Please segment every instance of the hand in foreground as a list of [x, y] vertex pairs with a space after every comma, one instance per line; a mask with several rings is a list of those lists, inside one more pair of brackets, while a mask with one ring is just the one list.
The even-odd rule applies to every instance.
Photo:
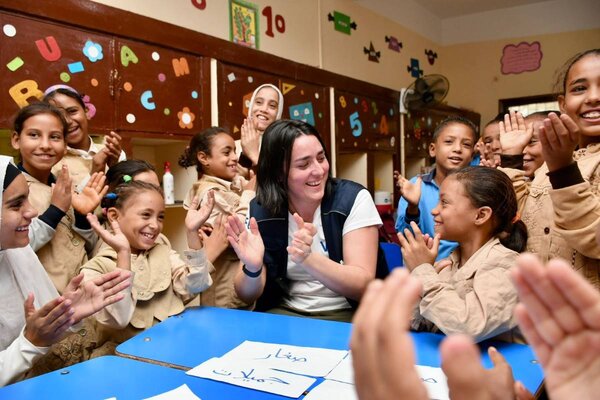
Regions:
[[72, 198], [72, 204], [74, 209], [78, 212], [83, 215], [93, 212], [100, 203], [101, 200], [108, 191], [108, 187], [105, 183], [106, 178], [103, 172], [99, 172], [97, 173], [93, 173], [81, 193], [73, 193]]
[[214, 264], [215, 260], [229, 247], [229, 243], [225, 226], [227, 215], [222, 214], [216, 219], [215, 224], [212, 228], [205, 225], [199, 230], [199, 232], [208, 260]]
[[522, 114], [511, 110], [509, 114], [505, 114], [504, 122], [499, 122], [500, 138], [502, 153], [509, 155], [521, 155], [524, 149], [530, 143], [533, 133], [533, 124], [527, 125]]
[[542, 145], [542, 154], [550, 172], [567, 166], [573, 162], [573, 152], [579, 143], [580, 130], [576, 123], [567, 115], [563, 114], [559, 117], [554, 113], [550, 113], [547, 119], [544, 120], [544, 125], [539, 128], [539, 139]]
[[62, 296], [50, 301], [36, 311], [34, 304], [34, 294], [29, 294], [24, 304], [24, 308], [26, 323], [24, 331], [25, 338], [34, 345], [40, 347], [47, 347], [59, 341], [74, 323], [73, 316], [74, 310], [71, 306], [71, 301], [66, 299]]
[[72, 194], [71, 196], [72, 188], [72, 182], [69, 173], [67, 165], [63, 164], [61, 168], [61, 172], [59, 173], [55, 183], [52, 185], [51, 204], [58, 208], [66, 213], [71, 206]]
[[534, 350], [544, 370], [546, 390], [552, 400], [572, 399], [596, 399], [600, 390], [600, 293], [565, 262], [559, 259], [550, 260], [545, 268], [533, 254], [523, 254], [518, 259], [518, 267], [512, 271], [513, 280], [518, 291], [520, 302], [514, 310], [521, 330]]
[[260, 142], [262, 137], [260, 133], [256, 128], [255, 122], [252, 117], [249, 117], [244, 120], [240, 130], [241, 132], [241, 145], [243, 154], [247, 157], [252, 161], [253, 165], [257, 165], [259, 156], [259, 152]]
[[404, 266], [411, 271], [418, 266], [424, 263], [434, 264], [436, 258], [438, 253], [440, 237], [437, 233], [433, 239], [428, 234], [423, 235], [418, 226], [413, 220], [410, 224], [412, 229], [412, 233], [408, 228], [404, 230], [404, 236], [401, 232], [397, 234], [402, 250], [402, 254], [404, 262]]
[[128, 253], [130, 256], [131, 249], [130, 244], [125, 234], [121, 231], [119, 223], [115, 220], [109, 221], [113, 232], [111, 232], [106, 229], [99, 223], [98, 218], [94, 214], [88, 213], [86, 217], [91, 226], [101, 239], [118, 253]]
[[80, 274], [71, 279], [64, 291], [63, 296], [66, 300], [70, 302], [73, 312], [72, 317], [72, 322], [76, 323], [87, 317], [92, 315], [107, 306], [120, 300], [125, 296], [121, 292], [130, 286], [132, 274], [130, 271], [119, 268], [115, 270], [84, 282], [83, 281], [84, 275]]
[[195, 196], [187, 212], [185, 220], [188, 248], [198, 250], [203, 247], [202, 239], [200, 235], [200, 229], [206, 222], [210, 216], [215, 203], [214, 194], [213, 190], [209, 190], [206, 197], [206, 200], [198, 210], [198, 208], [200, 201], [199, 195]]
[[264, 250], [264, 244], [261, 237], [256, 220], [251, 217], [248, 231], [237, 216], [229, 216], [227, 219], [226, 229], [229, 242], [239, 258], [249, 271], [254, 272], [258, 272], [261, 268], [263, 264]]
[[294, 232], [292, 241], [289, 246], [286, 247], [288, 253], [291, 257], [292, 261], [298, 264], [302, 264], [311, 253], [311, 248], [314, 237], [316, 235], [317, 231], [316, 227], [311, 223], [306, 223], [297, 213], [293, 213], [293, 217], [298, 227], [298, 230]]
[[420, 200], [421, 192], [421, 177], [418, 177], [414, 183], [411, 182], [399, 173], [396, 176], [396, 184], [399, 190], [401, 196], [406, 200], [408, 204], [414, 206], [418, 206]]

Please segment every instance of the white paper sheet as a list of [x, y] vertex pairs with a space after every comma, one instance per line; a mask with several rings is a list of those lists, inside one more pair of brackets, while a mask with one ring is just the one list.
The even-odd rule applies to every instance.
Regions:
[[176, 388], [167, 392], [145, 399], [146, 400], [202, 400], [197, 396], [196, 396], [186, 384], [184, 384]]
[[305, 396], [303, 400], [357, 400], [358, 398], [356, 394], [354, 385], [331, 380], [326, 380], [314, 388]]
[[352, 356], [350, 351], [347, 356], [326, 376], [326, 379], [333, 380], [350, 384], [354, 385], [354, 375], [352, 363]]
[[199, 377], [223, 382], [256, 390], [277, 394], [288, 397], [297, 398], [301, 396], [316, 380], [313, 378], [277, 371], [259, 366], [253, 363], [238, 361], [234, 359], [213, 358], [186, 372], [186, 374]]
[[446, 376], [440, 368], [416, 365], [417, 372], [426, 386], [430, 400], [449, 400], [449, 393]]
[[277, 344], [250, 341], [246, 341], [220, 358], [226, 359], [231, 361], [232, 365], [236, 365], [237, 362], [251, 362], [253, 366], [275, 369], [305, 375], [317, 377], [324, 377], [345, 357], [348, 351]]

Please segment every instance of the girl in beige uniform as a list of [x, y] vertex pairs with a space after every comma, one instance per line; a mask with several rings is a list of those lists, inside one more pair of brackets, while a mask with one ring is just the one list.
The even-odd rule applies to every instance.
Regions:
[[235, 152], [235, 146], [233, 138], [223, 129], [216, 127], [212, 127], [195, 135], [185, 153], [180, 159], [180, 165], [184, 167], [195, 165], [200, 177], [190, 190], [184, 204], [185, 208], [191, 208], [191, 200], [197, 197], [201, 199], [201, 206], [206, 200], [207, 193], [212, 190], [215, 198], [215, 206], [206, 224], [215, 229], [211, 235], [222, 235], [222, 246], [216, 250], [213, 262], [215, 269], [211, 274], [215, 285], [200, 295], [200, 304], [204, 305], [231, 308], [246, 308], [252, 305], [244, 303], [236, 294], [233, 284], [234, 278], [239, 269], [239, 259], [228, 243], [222, 229], [225, 219], [229, 215], [236, 215], [243, 221], [246, 216], [249, 202], [255, 196], [254, 187], [254, 179], [247, 181], [237, 174], [238, 158]]
[[68, 168], [64, 165], [60, 177], [56, 178], [51, 172], [52, 167], [60, 162], [65, 153], [68, 126], [60, 110], [46, 103], [36, 103], [22, 108], [16, 116], [11, 141], [12, 147], [19, 151], [21, 161], [17, 166], [23, 172], [29, 186], [29, 200], [40, 216], [32, 221], [32, 226], [29, 232], [30, 243], [58, 291], [62, 293], [68, 283], [76, 274], [78, 269], [87, 259], [87, 250], [91, 250], [98, 239], [84, 216], [95, 209], [106, 191], [103, 173], [94, 174], [80, 193], [72, 193]]
[[[185, 220], [189, 250], [182, 257], [172, 249], [168, 242], [156, 241], [162, 231], [165, 205], [162, 191], [158, 186], [142, 181], [132, 181], [119, 185], [114, 192], [113, 204], [107, 209], [107, 216], [113, 230], [112, 234], [105, 234], [102, 238], [105, 243], [94, 257], [80, 268], [87, 280], [118, 268], [116, 261], [120, 254], [131, 255], [131, 270], [134, 274], [133, 285], [122, 301], [106, 308], [95, 315], [97, 323], [97, 349], [91, 357], [114, 352], [114, 347], [125, 340], [163, 320], [184, 310], [184, 302], [209, 287], [212, 283], [209, 271], [211, 267], [206, 258], [198, 231], [210, 214], [212, 208], [213, 200], [210, 195], [204, 206], [197, 210], [198, 201], [194, 200]], [[91, 223], [96, 227], [99, 223], [95, 217], [89, 216]]]
[[[404, 264], [423, 284], [423, 293], [411, 321], [411, 327], [416, 330], [441, 331], [446, 334], [461, 333], [470, 335], [478, 341], [504, 334], [502, 339], [513, 340], [510, 331], [517, 325], [512, 315], [518, 299], [516, 290], [511, 281], [509, 271], [515, 264], [519, 252], [523, 251], [527, 238], [526, 227], [518, 217], [516, 196], [510, 180], [503, 172], [487, 167], [468, 167], [452, 173], [445, 179], [440, 188], [440, 202], [433, 211], [436, 234], [434, 238], [422, 234], [415, 223], [411, 223], [415, 235], [408, 229], [398, 235], [402, 248]], [[440, 238], [458, 242], [460, 246], [449, 255], [449, 265], [438, 272], [433, 264], [437, 254]]]

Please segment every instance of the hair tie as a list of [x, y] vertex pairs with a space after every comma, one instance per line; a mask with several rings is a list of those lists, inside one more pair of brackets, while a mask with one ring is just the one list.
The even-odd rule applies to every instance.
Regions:
[[513, 224], [514, 224], [518, 221], [520, 220], [520, 214], [517, 212], [513, 218], [511, 222]]
[[130, 183], [128, 182], [132, 181], [132, 177], [129, 175], [124, 175], [123, 178], [122, 177], [124, 183]]

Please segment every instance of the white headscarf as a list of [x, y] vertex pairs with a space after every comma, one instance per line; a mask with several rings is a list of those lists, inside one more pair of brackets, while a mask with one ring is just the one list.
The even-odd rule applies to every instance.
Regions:
[[277, 114], [275, 120], [281, 119], [283, 111], [284, 99], [283, 95], [279, 89], [279, 88], [272, 84], [263, 84], [256, 88], [253, 93], [249, 105], [248, 116], [252, 116], [252, 109], [254, 105], [255, 99], [259, 91], [263, 88], [268, 87], [274, 89], [278, 95], [278, 107]]
[[[37, 309], [59, 295], [32, 248], [28, 245], [22, 248], [0, 249], [0, 350], [6, 349], [19, 335], [25, 324], [23, 304], [29, 293], [34, 293], [35, 299], [34, 304]], [[5, 156], [0, 156], [0, 188], [3, 187], [8, 164], [13, 159]], [[0, 233], [2, 228], [2, 209], [4, 190], [0, 194]]]

